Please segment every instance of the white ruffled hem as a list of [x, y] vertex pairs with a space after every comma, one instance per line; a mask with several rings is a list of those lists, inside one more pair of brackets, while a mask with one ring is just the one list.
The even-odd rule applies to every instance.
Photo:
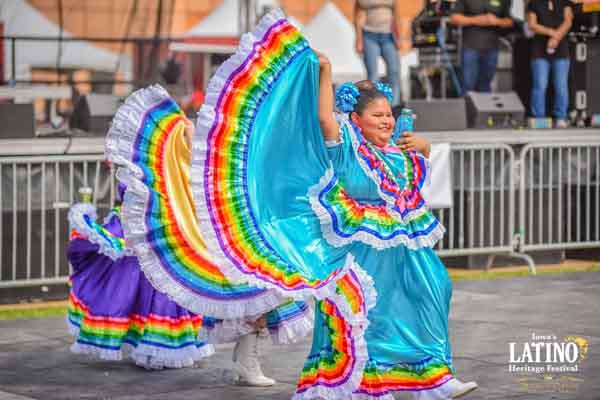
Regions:
[[199, 347], [194, 347], [190, 346], [183, 349], [171, 350], [165, 351], [150, 345], [141, 344], [130, 351], [130, 358], [138, 365], [148, 369], [178, 368], [191, 367], [197, 362], [214, 354], [215, 350], [212, 344], [205, 344]]
[[291, 320], [284, 321], [277, 326], [277, 328], [269, 329], [271, 339], [273, 344], [278, 345], [295, 343], [308, 337], [314, 328], [314, 323], [311, 310], [310, 308], [300, 316]]
[[447, 381], [436, 388], [418, 391], [413, 392], [413, 400], [450, 400], [454, 394], [454, 390], [453, 386], [456, 379], [452, 378]]
[[123, 202], [121, 215], [124, 232], [128, 246], [135, 252], [143, 272], [153, 286], [181, 306], [197, 314], [208, 315], [218, 318], [227, 319], [260, 314], [271, 310], [282, 302], [283, 298], [273, 291], [265, 291], [250, 300], [246, 299], [235, 301], [230, 299], [218, 300], [200, 295], [181, 285], [162, 267], [160, 259], [146, 242], [145, 213], [150, 195], [148, 187], [141, 181], [143, 174], [140, 168], [132, 162], [138, 129], [143, 122], [148, 109], [170, 98], [167, 92], [157, 84], [140, 90], [132, 94], [118, 110], [106, 139], [106, 154], [108, 159], [121, 166], [116, 173], [117, 179], [127, 187]]
[[128, 256], [132, 254], [131, 249], [124, 249], [122, 250], [114, 248], [105, 238], [87, 224], [84, 218], [85, 215], [96, 221], [97, 217], [96, 209], [91, 203], [77, 203], [71, 207], [68, 214], [68, 218], [70, 229], [74, 229], [84, 235], [90, 242], [99, 246], [98, 252], [109, 257], [110, 258], [115, 261], [125, 256]]
[[343, 317], [351, 326], [351, 339], [354, 343], [354, 354], [355, 362], [350, 376], [345, 383], [334, 387], [329, 387], [317, 384], [300, 393], [296, 392], [291, 400], [317, 399], [321, 398], [329, 400], [344, 400], [350, 398], [354, 392], [360, 385], [363, 376], [363, 372], [369, 358], [367, 346], [364, 336], [369, 324], [367, 317], [368, 311], [375, 306], [377, 299], [377, 293], [372, 279], [365, 270], [355, 262], [352, 269], [359, 285], [363, 290], [362, 295], [364, 299], [365, 309], [363, 313], [355, 314], [351, 310], [348, 301], [340, 294], [335, 293], [331, 298]]
[[[199, 340], [214, 344], [235, 342], [241, 336], [256, 332], [256, 328], [252, 325], [256, 318], [243, 318], [239, 319], [229, 319], [217, 322], [213, 327], [204, 327], [199, 333]], [[304, 339], [309, 335], [313, 328], [312, 310], [309, 308], [307, 311], [289, 320], [282, 321], [276, 328], [266, 330], [268, 336], [270, 336], [272, 343], [276, 345], [287, 344], [292, 344]]]
[[[393, 208], [395, 201], [394, 197], [385, 193], [381, 189], [382, 180], [380, 176], [368, 166], [358, 153], [359, 143], [353, 128], [346, 116], [343, 115], [338, 118], [338, 123], [345, 124], [350, 133], [351, 144], [359, 164], [364, 173], [375, 183], [380, 198], [386, 202], [389, 213], [395, 216], [401, 221], [407, 223], [430, 211], [424, 204], [419, 209], [411, 210], [403, 216]], [[438, 221], [438, 227], [421, 240], [415, 240], [409, 239], [406, 244], [399, 238], [397, 244], [404, 244], [408, 247], [414, 249], [418, 249], [424, 247], [432, 247], [443, 237], [445, 230], [442, 225]], [[430, 160], [424, 157], [422, 157], [426, 164], [425, 179], [425, 184], [427, 184], [429, 178]]]
[[368, 324], [365, 323], [361, 325], [353, 326], [351, 335], [354, 342], [354, 365], [348, 379], [343, 383], [337, 386], [331, 387], [319, 384], [312, 386], [301, 392], [297, 392], [292, 396], [292, 400], [318, 399], [335, 400], [345, 400], [350, 398], [355, 390], [359, 387], [362, 380], [364, 369], [369, 358], [367, 347], [364, 335]]
[[197, 130], [193, 140], [193, 156], [191, 168], [192, 186], [198, 220], [202, 236], [210, 253], [217, 257], [215, 261], [223, 274], [233, 283], [247, 283], [256, 287], [271, 289], [262, 296], [242, 302], [220, 301], [202, 298], [174, 281], [160, 265], [156, 256], [145, 242], [144, 212], [149, 194], [148, 188], [142, 183], [143, 172], [131, 161], [137, 132], [145, 111], [168, 95], [162, 88], [154, 86], [134, 93], [119, 110], [107, 138], [107, 155], [111, 161], [122, 166], [117, 173], [117, 178], [127, 186], [123, 207], [122, 215], [127, 243], [134, 248], [143, 271], [156, 289], [167, 294], [177, 303], [193, 312], [225, 319], [261, 314], [277, 306], [287, 299], [303, 300], [311, 296], [321, 299], [329, 298], [336, 304], [342, 317], [351, 325], [350, 339], [354, 342], [354, 363], [346, 382], [334, 388], [315, 386], [308, 389], [299, 398], [303, 398], [311, 393], [325, 393], [327, 398], [348, 398], [359, 385], [368, 356], [364, 334], [367, 324], [366, 311], [354, 316], [346, 299], [336, 293], [337, 280], [344, 277], [351, 270], [356, 272], [367, 305], [374, 305], [376, 295], [372, 280], [366, 278], [350, 253], [347, 257], [343, 267], [319, 287], [290, 290], [280, 287], [277, 283], [263, 280], [256, 276], [242, 272], [227, 256], [221, 247], [208, 211], [204, 190], [204, 166], [206, 161], [208, 134], [217, 117], [215, 110], [220, 93], [231, 74], [243, 64], [253, 49], [254, 43], [265, 35], [272, 25], [286, 16], [279, 10], [275, 10], [262, 18], [254, 32], [243, 35], [236, 53], [225, 62], [210, 81], [206, 92], [205, 103], [199, 112]]
[[392, 394], [388, 393], [385, 394], [381, 396], [373, 396], [368, 394], [360, 393], [353, 393], [351, 397], [350, 396], [350, 400], [394, 400], [394, 396]]
[[[149, 369], [178, 368], [191, 367], [197, 362], [214, 354], [215, 350], [213, 345], [208, 343], [199, 347], [191, 345], [178, 349], [166, 349], [142, 343], [135, 347], [125, 342], [119, 350], [104, 349], [90, 344], [81, 343], [77, 341], [70, 346], [71, 352], [85, 355], [107, 361], [121, 361], [124, 357], [128, 357], [137, 365]], [[67, 319], [67, 323], [70, 334], [77, 338], [80, 332], [80, 328]]]
[[[331, 288], [335, 285], [334, 279], [324, 283], [320, 288], [310, 288], [295, 290], [287, 290], [274, 283], [241, 271], [223, 250], [215, 231], [207, 202], [205, 190], [205, 164], [207, 160], [209, 133], [217, 118], [216, 109], [220, 94], [229, 78], [245, 61], [251, 52], [254, 44], [262, 38], [273, 24], [286, 17], [281, 10], [275, 9], [262, 18], [254, 32], [243, 35], [236, 53], [222, 64], [210, 81], [206, 92], [205, 101], [198, 114], [197, 127], [193, 140], [193, 153], [191, 171], [192, 189], [196, 206], [196, 213], [201, 233], [211, 254], [220, 255], [216, 261], [221, 271], [233, 283], [247, 283], [256, 287], [277, 290], [283, 298], [292, 298], [296, 300], [304, 300], [315, 294], [320, 299], [333, 292]], [[341, 271], [337, 276], [342, 276]]]
[[[329, 280], [317, 288], [306, 288], [293, 291], [280, 287], [276, 284], [243, 272], [229, 259], [222, 248], [212, 222], [205, 190], [205, 168], [209, 147], [209, 133], [217, 118], [223, 118], [215, 112], [221, 90], [228, 78], [244, 61], [250, 52], [252, 43], [263, 36], [269, 27], [284, 16], [281, 11], [275, 10], [262, 19], [254, 33], [244, 35], [235, 54], [222, 65], [209, 83], [204, 104], [199, 112], [197, 129], [193, 142], [193, 155], [191, 171], [192, 184], [199, 225], [208, 248], [212, 253], [222, 255], [219, 259], [219, 268], [233, 282], [246, 282], [257, 287], [272, 288], [280, 292], [283, 297], [301, 300], [314, 296], [319, 299], [329, 298], [335, 303], [344, 319], [352, 326], [351, 338], [354, 342], [355, 359], [352, 371], [346, 382], [333, 388], [316, 385], [294, 395], [294, 399], [317, 397], [321, 395], [329, 399], [347, 399], [360, 384], [364, 367], [368, 359], [367, 349], [364, 334], [368, 322], [365, 314], [354, 316], [345, 298], [335, 292], [337, 280], [344, 277], [350, 270], [360, 269], [351, 254], [347, 256], [344, 266]], [[373, 286], [371, 290], [364, 290], [363, 296], [370, 296], [365, 302], [370, 305], [375, 301], [375, 291]], [[365, 280], [360, 285], [366, 285], [370, 283]], [[356, 276], [362, 277], [359, 271]]]
[[141, 344], [135, 347], [125, 343], [120, 350], [115, 350], [103, 349], [92, 345], [76, 342], [70, 348], [71, 352], [88, 356], [102, 360], [109, 361], [120, 361], [127, 357], [131, 359], [136, 365], [149, 369], [178, 368], [191, 367], [197, 362], [214, 354], [214, 347], [210, 344], [203, 345], [202, 347], [191, 347], [174, 350], [166, 350], [147, 345]]
[[256, 319], [246, 318], [239, 318], [235, 319], [227, 319], [216, 322], [213, 327], [203, 327], [199, 333], [199, 340], [215, 344], [224, 343], [228, 343], [235, 342], [240, 337], [251, 333], [256, 332], [256, 328], [251, 323]]
[[[345, 246], [354, 242], [360, 242], [370, 246], [378, 250], [383, 250], [403, 245], [410, 249], [415, 250], [426, 247], [432, 247], [445, 235], [445, 228], [439, 223], [432, 231], [425, 235], [412, 238], [405, 234], [401, 234], [389, 239], [382, 239], [364, 231], [359, 231], [347, 237], [341, 236], [334, 230], [332, 217], [324, 206], [320, 202], [319, 197], [321, 192], [331, 181], [334, 176], [334, 171], [329, 167], [318, 183], [309, 188], [308, 195], [309, 201], [314, 212], [320, 221], [321, 231], [324, 237], [328, 243], [335, 247], [340, 247]], [[428, 210], [421, 208], [421, 209], [410, 212], [411, 218], [421, 215]], [[391, 214], [397, 216], [396, 212]]]

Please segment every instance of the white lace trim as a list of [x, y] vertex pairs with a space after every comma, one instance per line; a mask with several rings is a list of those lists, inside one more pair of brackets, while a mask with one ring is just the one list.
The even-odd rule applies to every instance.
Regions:
[[[196, 205], [196, 212], [202, 235], [210, 252], [219, 255], [217, 262], [219, 267], [226, 277], [233, 282], [246, 282], [254, 286], [265, 288], [272, 288], [278, 291], [286, 298], [292, 297], [297, 300], [304, 300], [314, 293], [312, 288], [295, 291], [287, 291], [273, 283], [264, 281], [258, 277], [244, 273], [230, 260], [220, 245], [217, 232], [214, 227], [209, 213], [205, 190], [205, 164], [208, 153], [208, 147], [209, 134], [212, 127], [223, 116], [215, 114], [219, 96], [231, 74], [235, 72], [246, 60], [253, 48], [253, 44], [261, 39], [273, 24], [286, 17], [281, 10], [274, 10], [263, 17], [254, 32], [244, 34], [240, 40], [240, 45], [233, 56], [220, 66], [215, 75], [209, 82], [205, 98], [205, 102], [198, 113], [197, 128], [193, 140], [193, 153], [191, 171], [192, 188]], [[330, 284], [334, 284], [333, 280]]]
[[[273, 283], [267, 282], [256, 277], [242, 272], [226, 256], [220, 246], [217, 233], [214, 228], [209, 214], [205, 189], [205, 166], [209, 149], [208, 142], [210, 130], [217, 120], [224, 117], [216, 114], [216, 107], [220, 93], [230, 75], [244, 62], [252, 47], [252, 43], [261, 38], [272, 24], [285, 16], [281, 11], [277, 10], [268, 14], [262, 19], [254, 33], [243, 35], [240, 41], [240, 45], [235, 54], [222, 65], [209, 83], [204, 104], [199, 112], [196, 132], [193, 141], [193, 154], [191, 172], [193, 192], [196, 205], [198, 221], [209, 250], [213, 253], [223, 255], [219, 260], [219, 266], [224, 274], [234, 282], [246, 282], [259, 287], [269, 287], [282, 293], [283, 297], [291, 297], [297, 300], [302, 300], [312, 295], [320, 299], [330, 298], [335, 302], [344, 318], [353, 323], [352, 334], [355, 345], [356, 359], [351, 376], [345, 384], [332, 388], [327, 388], [317, 385], [308, 389], [301, 394], [296, 394], [294, 398], [307, 398], [311, 396], [315, 397], [322, 394], [327, 398], [347, 398], [360, 384], [364, 367], [368, 358], [366, 343], [364, 339], [364, 332], [368, 323], [366, 316], [353, 316], [345, 300], [335, 293], [336, 280], [331, 281], [319, 288], [310, 288], [293, 291], [283, 289]], [[336, 279], [342, 278], [349, 269], [360, 268], [354, 261], [350, 253], [346, 259], [343, 269], [337, 273]], [[374, 297], [375, 290], [365, 290], [364, 296], [370, 295]], [[372, 304], [375, 300], [370, 298], [366, 304]], [[367, 281], [360, 283], [366, 285]]]
[[362, 380], [364, 369], [369, 358], [366, 342], [364, 337], [364, 333], [368, 324], [365, 323], [363, 326], [358, 325], [352, 327], [351, 335], [354, 342], [354, 357], [355, 359], [352, 371], [346, 382], [334, 387], [330, 387], [318, 384], [312, 386], [300, 393], [296, 392], [292, 397], [292, 400], [317, 399], [338, 400], [345, 400], [351, 397], [353, 392], [359, 387]]
[[115, 350], [103, 349], [92, 345], [76, 342], [70, 348], [71, 352], [85, 355], [107, 361], [120, 361], [125, 358], [129, 358], [137, 365], [149, 369], [178, 368], [191, 367], [196, 362], [204, 358], [210, 357], [215, 352], [214, 348], [210, 343], [199, 347], [190, 346], [182, 349], [170, 350], [161, 349], [153, 346], [142, 344], [134, 347], [129, 344], [125, 343], [120, 350]]
[[394, 400], [394, 396], [392, 394], [388, 393], [385, 394], [380, 396], [375, 396], [363, 393], [353, 393], [349, 399], [352, 400]]
[[132, 94], [118, 110], [106, 139], [106, 157], [114, 163], [120, 165], [116, 175], [118, 180], [127, 186], [122, 206], [121, 219], [127, 244], [135, 252], [142, 270], [154, 288], [163, 293], [179, 305], [197, 314], [208, 315], [218, 318], [233, 318], [264, 313], [272, 309], [282, 302], [282, 298], [274, 292], [266, 291], [250, 300], [217, 300], [208, 297], [204, 297], [181, 285], [163, 268], [160, 260], [153, 250], [146, 242], [146, 233], [145, 214], [150, 194], [148, 187], [141, 180], [143, 174], [139, 167], [132, 162], [137, 134], [148, 109], [169, 98], [168, 93], [157, 84], [140, 90]]
[[[199, 340], [215, 344], [235, 342], [241, 336], [255, 332], [256, 328], [252, 325], [256, 318], [249, 318], [229, 319], [216, 322], [213, 327], [204, 327], [199, 333]], [[311, 310], [309, 307], [306, 311], [292, 319], [282, 321], [276, 328], [268, 329], [268, 333], [274, 345], [289, 344], [294, 343], [307, 337], [313, 328], [313, 322]]]
[[453, 384], [454, 385], [455, 378], [451, 378], [439, 386], [435, 388], [416, 391], [413, 392], [413, 396], [414, 400], [446, 400], [451, 399], [454, 392]]
[[[231, 74], [239, 68], [245, 61], [252, 49], [253, 43], [261, 39], [273, 24], [286, 17], [281, 10], [274, 10], [263, 17], [255, 31], [243, 35], [236, 53], [221, 65], [209, 83], [204, 104], [198, 113], [197, 128], [193, 140], [193, 154], [191, 170], [192, 187], [196, 206], [196, 212], [202, 236], [206, 241], [207, 247], [212, 254], [220, 255], [215, 261], [225, 276], [233, 282], [244, 282], [260, 288], [270, 288], [279, 292], [283, 298], [292, 298], [296, 300], [305, 300], [313, 295], [321, 299], [335, 293], [335, 278], [318, 288], [307, 288], [296, 290], [287, 290], [253, 275], [247, 274], [240, 270], [232, 261], [228, 259], [219, 242], [218, 235], [212, 223], [208, 208], [206, 196], [204, 189], [205, 164], [208, 153], [208, 135], [213, 125], [221, 115], [217, 115], [215, 111], [220, 93]], [[347, 258], [343, 269], [337, 273], [337, 278], [341, 277], [353, 264], [353, 258]]]
[[[347, 117], [341, 116], [338, 120], [340, 124], [344, 124], [348, 130], [355, 156], [362, 170], [376, 185], [378, 193], [381, 199], [385, 201], [388, 206], [389, 211], [392, 215], [396, 215], [399, 219], [408, 222], [417, 217], [429, 211], [428, 210], [425, 204], [418, 209], [409, 211], [408, 213], [403, 216], [393, 209], [395, 202], [395, 198], [387, 194], [381, 190], [382, 181], [379, 175], [367, 165], [358, 152], [359, 143], [353, 128]], [[430, 160], [424, 157], [422, 157], [426, 164], [425, 178], [427, 183], [429, 178]]]
[[[168, 349], [154, 346], [142, 343], [135, 347], [128, 343], [124, 343], [119, 350], [106, 349], [89, 344], [81, 343], [77, 341], [71, 345], [70, 349], [73, 353], [82, 354], [103, 360], [112, 361], [119, 361], [126, 357], [130, 358], [135, 364], [148, 369], [178, 368], [191, 367], [196, 362], [204, 358], [209, 357], [215, 352], [214, 345], [206, 343], [201, 346], [190, 345], [179, 349]], [[79, 327], [67, 319], [67, 323], [70, 334], [78, 338], [80, 330]]]
[[[287, 298], [302, 300], [311, 296], [333, 299], [344, 318], [352, 324], [352, 334], [355, 345], [355, 364], [347, 383], [326, 391], [339, 398], [346, 398], [359, 386], [368, 356], [364, 333], [368, 323], [366, 315], [353, 316], [344, 298], [336, 294], [336, 281], [351, 269], [355, 271], [359, 268], [351, 254], [347, 255], [343, 268], [328, 282], [317, 288], [307, 288], [291, 291], [242, 272], [228, 259], [220, 247], [217, 236], [208, 213], [204, 190], [204, 165], [206, 160], [208, 133], [216, 119], [222, 117], [214, 112], [221, 91], [230, 75], [243, 64], [252, 50], [254, 43], [262, 37], [274, 23], [286, 16], [279, 10], [275, 10], [263, 17], [254, 32], [242, 36], [236, 53], [225, 62], [210, 81], [206, 93], [205, 102], [198, 115], [197, 131], [193, 140], [193, 156], [191, 168], [192, 186], [196, 204], [197, 216], [202, 235], [211, 254], [218, 255], [215, 261], [225, 276], [233, 282], [243, 282], [262, 288], [271, 288], [264, 296], [245, 303], [220, 302], [209, 299], [198, 299], [197, 295], [179, 285], [158, 265], [158, 261], [144, 240], [144, 211], [148, 196], [148, 189], [141, 181], [142, 171], [131, 162], [136, 135], [145, 111], [168, 95], [162, 88], [154, 86], [134, 93], [118, 111], [113, 127], [107, 136], [107, 156], [112, 162], [124, 166], [117, 173], [117, 178], [127, 186], [123, 207], [122, 216], [126, 238], [135, 250], [143, 270], [150, 281], [159, 291], [165, 292], [179, 304], [193, 312], [225, 319], [259, 314], [277, 306]], [[363, 295], [373, 297], [365, 300], [368, 304], [374, 304], [375, 288], [367, 289], [368, 282], [364, 278], [361, 284], [364, 291]], [[319, 392], [326, 389], [316, 386], [303, 393]], [[359, 281], [363, 275], [358, 272]]]
[[283, 321], [275, 329], [269, 329], [270, 336], [273, 344], [278, 345], [295, 343], [308, 337], [311, 333], [314, 327], [314, 323], [312, 310], [309, 306], [306, 311], [292, 319]]
[[90, 242], [98, 245], [99, 247], [98, 252], [109, 257], [110, 258], [115, 261], [125, 256], [133, 255], [131, 249], [126, 248], [123, 250], [116, 249], [101, 235], [87, 224], [84, 218], [85, 215], [94, 220], [97, 219], [96, 209], [92, 204], [86, 203], [77, 203], [71, 207], [68, 214], [68, 218], [70, 229], [74, 229], [84, 235]]
[[256, 328], [252, 324], [256, 318], [237, 318], [235, 319], [227, 319], [216, 322], [214, 326], [210, 327], [204, 326], [199, 333], [199, 340], [215, 344], [235, 342], [241, 336], [256, 332]]
[[[309, 201], [314, 212], [320, 221], [321, 231], [324, 237], [328, 243], [335, 247], [341, 247], [357, 241], [368, 245], [378, 250], [382, 250], [403, 245], [410, 249], [414, 250], [425, 247], [432, 247], [443, 237], [445, 230], [443, 226], [439, 223], [432, 231], [427, 234], [413, 238], [408, 237], [406, 234], [400, 234], [391, 239], [382, 239], [364, 231], [358, 231], [347, 237], [339, 235], [334, 229], [332, 217], [324, 206], [320, 203], [319, 196], [322, 190], [330, 183], [334, 176], [333, 168], [329, 167], [318, 183], [309, 188], [308, 195]], [[420, 209], [422, 214], [427, 210]]]

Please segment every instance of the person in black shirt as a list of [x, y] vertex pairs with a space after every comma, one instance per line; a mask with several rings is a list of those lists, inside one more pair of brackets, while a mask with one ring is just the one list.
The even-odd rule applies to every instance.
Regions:
[[553, 113], [556, 120], [555, 126], [560, 128], [568, 126], [567, 119], [567, 111], [569, 98], [568, 83], [569, 68], [570, 64], [568, 43], [565, 37], [571, 27], [573, 16], [572, 8], [567, 0], [531, 0], [528, 5], [527, 19], [529, 27], [535, 34], [532, 43], [532, 70], [531, 115], [536, 118], [545, 117], [546, 89], [548, 85], [550, 69], [552, 70], [554, 93], [554, 108]]
[[491, 82], [495, 74], [497, 65], [500, 33], [501, 28], [509, 28], [513, 26], [513, 22], [510, 16], [511, 0], [457, 0], [456, 4], [451, 13], [450, 23], [463, 27], [462, 32], [463, 41], [461, 59], [463, 82], [463, 94], [469, 91], [491, 92]]

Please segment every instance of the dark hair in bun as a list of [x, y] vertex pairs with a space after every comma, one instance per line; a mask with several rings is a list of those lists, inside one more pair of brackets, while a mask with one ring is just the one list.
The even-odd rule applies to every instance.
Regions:
[[360, 95], [357, 99], [357, 102], [354, 108], [354, 112], [361, 115], [370, 103], [378, 99], [382, 98], [387, 100], [387, 98], [382, 92], [377, 89], [372, 81], [368, 80], [363, 80], [355, 83], [355, 84], [359, 91]]

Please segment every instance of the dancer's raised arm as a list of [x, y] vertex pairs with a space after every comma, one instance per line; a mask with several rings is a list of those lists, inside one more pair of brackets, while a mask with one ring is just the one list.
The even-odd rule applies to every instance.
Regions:
[[328, 58], [322, 53], [315, 51], [319, 59], [320, 74], [319, 81], [319, 90], [318, 109], [320, 126], [326, 141], [339, 141], [339, 126], [334, 116], [334, 99], [331, 64]]

